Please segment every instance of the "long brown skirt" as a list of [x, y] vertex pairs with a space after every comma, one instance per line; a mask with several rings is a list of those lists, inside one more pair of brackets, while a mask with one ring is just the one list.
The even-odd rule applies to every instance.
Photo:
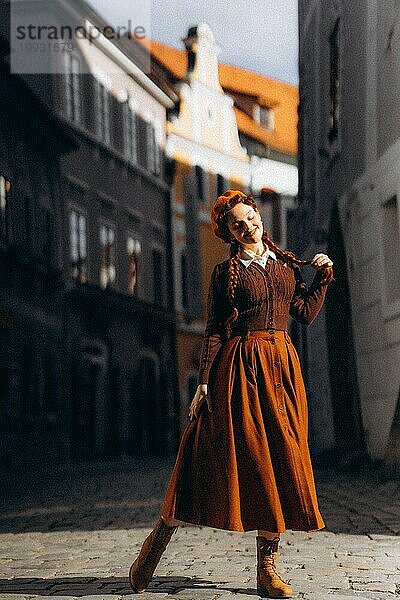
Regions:
[[225, 342], [214, 361], [209, 375], [209, 387], [213, 408], [211, 414], [204, 401], [198, 419], [188, 423], [183, 433], [175, 464], [167, 488], [160, 516], [173, 518], [189, 523], [236, 531], [263, 530], [283, 532], [287, 529], [313, 531], [326, 527], [319, 511], [308, 445], [308, 416], [306, 395], [298, 356], [287, 331], [256, 330], [232, 337]]

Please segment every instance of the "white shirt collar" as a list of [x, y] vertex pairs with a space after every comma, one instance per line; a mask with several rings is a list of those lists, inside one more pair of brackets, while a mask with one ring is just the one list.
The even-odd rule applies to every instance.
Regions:
[[265, 244], [266, 248], [263, 254], [259, 255], [250, 249], [246, 249], [242, 247], [240, 251], [241, 255], [239, 259], [244, 264], [246, 268], [254, 261], [260, 264], [265, 268], [267, 261], [269, 256], [275, 260], [277, 260], [276, 254]]

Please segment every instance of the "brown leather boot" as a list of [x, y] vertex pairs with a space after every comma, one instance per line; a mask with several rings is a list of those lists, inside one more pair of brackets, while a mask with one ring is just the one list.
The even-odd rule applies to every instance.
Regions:
[[159, 562], [162, 555], [165, 550], [172, 535], [176, 530], [178, 526], [168, 526], [160, 516], [156, 523], [155, 527], [145, 540], [138, 556], [130, 568], [129, 575], [130, 584], [135, 593], [141, 593], [145, 591]]
[[277, 557], [280, 538], [276, 536], [272, 541], [262, 536], [256, 536], [257, 548], [257, 589], [259, 594], [265, 597], [276, 598], [287, 598], [292, 597], [293, 593], [290, 585], [283, 581], [277, 570]]

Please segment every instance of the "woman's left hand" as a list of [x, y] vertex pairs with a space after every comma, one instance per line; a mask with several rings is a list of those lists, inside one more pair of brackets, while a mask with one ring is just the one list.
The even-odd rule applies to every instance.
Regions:
[[315, 268], [320, 271], [322, 271], [328, 267], [332, 267], [333, 265], [333, 261], [325, 254], [321, 253], [317, 253], [312, 259], [310, 264]]

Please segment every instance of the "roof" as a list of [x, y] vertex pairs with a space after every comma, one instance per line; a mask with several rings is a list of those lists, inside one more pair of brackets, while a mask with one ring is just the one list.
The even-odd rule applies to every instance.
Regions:
[[[229, 64], [219, 63], [218, 67], [220, 83], [225, 92], [231, 95], [240, 94], [255, 97], [259, 103], [273, 108], [275, 120], [275, 130], [270, 132], [262, 127], [242, 110], [235, 106], [235, 114], [240, 132], [276, 150], [292, 155], [297, 155], [297, 129], [298, 115], [297, 110], [299, 99], [298, 86], [267, 77], [258, 73]], [[149, 50], [153, 58], [169, 71], [173, 80], [178, 81], [184, 78], [187, 67], [186, 51], [175, 48], [154, 40], [142, 39], [141, 43]]]

